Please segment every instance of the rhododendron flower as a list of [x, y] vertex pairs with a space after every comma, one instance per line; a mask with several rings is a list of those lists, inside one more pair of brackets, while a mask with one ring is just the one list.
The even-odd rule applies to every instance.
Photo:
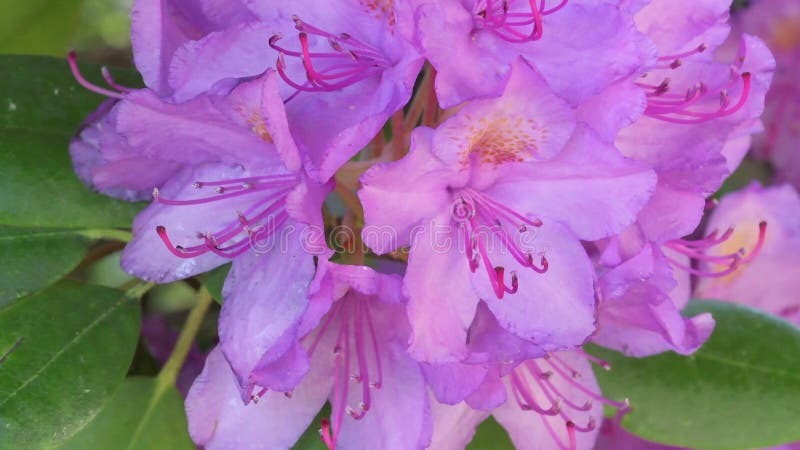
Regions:
[[[601, 143], [583, 125], [576, 126], [573, 110], [550, 92], [545, 82], [524, 61], [517, 61], [502, 98], [475, 101], [462, 108], [435, 131], [419, 127], [413, 135], [411, 153], [400, 162], [374, 165], [362, 178], [363, 187], [359, 194], [365, 208], [364, 242], [379, 254], [410, 244], [409, 264], [405, 279], [412, 330], [411, 354], [427, 362], [457, 361], [467, 354], [466, 331], [482, 298], [508, 332], [537, 344], [540, 353], [581, 344], [594, 330], [594, 276], [590, 261], [578, 239], [597, 239], [614, 233], [632, 222], [640, 207], [649, 199], [654, 180], [651, 172], [618, 156], [615, 149]], [[400, 239], [389, 242], [368, 228], [392, 226]]]
[[[302, 354], [310, 360], [310, 371], [300, 384], [287, 392], [259, 390], [247, 404], [240, 398], [234, 375], [218, 348], [211, 352], [203, 372], [194, 383], [186, 402], [190, 432], [195, 443], [209, 449], [270, 448], [291, 448], [327, 400], [332, 406], [330, 417], [322, 421], [321, 437], [329, 448], [371, 448], [414, 449], [428, 447], [431, 436], [431, 416], [428, 395], [420, 367], [404, 352], [409, 330], [405, 315], [400, 276], [379, 274], [363, 266], [342, 266], [331, 264], [320, 291], [303, 319]], [[282, 376], [293, 365], [287, 364], [276, 371], [275, 376]]]
[[464, 448], [472, 438], [477, 425], [491, 415], [505, 428], [517, 449], [536, 449], [541, 450], [564, 449], [591, 450], [597, 437], [603, 414], [603, 404], [624, 411], [628, 406], [626, 402], [616, 402], [602, 397], [590, 364], [591, 356], [580, 351], [565, 351], [551, 354], [542, 358], [528, 360], [515, 367], [502, 370], [496, 368], [485, 377], [480, 386], [465, 402], [452, 406], [434, 402], [432, 411], [434, 427], [432, 448]]
[[[390, 116], [408, 101], [423, 60], [411, 42], [414, 38], [410, 6], [404, 1], [368, 2], [301, 0], [256, 0], [228, 3], [173, 0], [164, 1], [138, 0], [134, 6], [132, 31], [135, 57], [148, 85], [163, 95], [181, 103], [205, 92], [226, 92], [242, 80], [258, 76], [270, 67], [277, 68], [281, 78], [280, 97], [285, 102], [290, 130], [300, 150], [308, 172], [320, 181], [327, 181], [339, 167], [369, 142]], [[293, 170], [298, 162], [291, 162]]]
[[746, 33], [755, 35], [763, 39], [774, 54], [777, 62], [777, 68], [774, 81], [767, 96], [766, 107], [763, 117], [766, 129], [754, 139], [754, 151], [757, 156], [769, 160], [775, 168], [779, 179], [791, 182], [800, 188], [800, 108], [800, 86], [797, 81], [797, 74], [800, 69], [800, 3], [792, 0], [754, 1], [748, 8], [738, 11], [733, 20], [734, 29], [737, 33]]
[[[730, 237], [717, 249], [712, 250], [709, 255], [717, 255], [734, 252], [741, 248], [751, 253], [758, 251], [758, 255], [744, 267], [718, 278], [698, 278], [695, 297], [734, 301], [762, 309], [791, 321], [800, 326], [800, 305], [796, 293], [800, 285], [796, 270], [800, 263], [800, 194], [789, 184], [766, 188], [754, 183], [746, 189], [726, 195], [712, 213], [707, 227], [713, 230], [730, 230]], [[758, 228], [760, 223], [768, 223], [768, 230], [761, 240], [753, 230]], [[719, 263], [709, 259], [704, 265], [707, 270], [719, 270]]]
[[[122, 254], [122, 266], [127, 272], [149, 281], [168, 282], [205, 272], [233, 259], [234, 264], [224, 288], [225, 303], [220, 320], [221, 345], [239, 378], [246, 396], [258, 378], [254, 370], [272, 363], [289, 350], [306, 305], [315, 271], [314, 254], [322, 256], [318, 264], [324, 264], [328, 250], [322, 238], [321, 204], [328, 187], [309, 181], [302, 170], [290, 170], [284, 161], [296, 159], [297, 151], [287, 127], [283, 104], [278, 96], [277, 74], [272, 72], [239, 86], [227, 95], [206, 95], [180, 105], [165, 103], [148, 90], [128, 92], [108, 115], [88, 127], [71, 148], [77, 170], [87, 182], [105, 190], [112, 189], [141, 194], [143, 181], [152, 183], [153, 204], [140, 213], [133, 225], [133, 239]], [[130, 175], [131, 170], [142, 174], [144, 181]]]
[[416, 0], [420, 43], [426, 56], [437, 70], [436, 89], [438, 100], [446, 108], [474, 98], [500, 95], [510, 75], [512, 65], [520, 56], [537, 68], [557, 94], [575, 104], [598, 92], [608, 84], [637, 72], [651, 56], [651, 47], [645, 38], [636, 31], [631, 17], [610, 1], [566, 0], [532, 1], [528, 0]]
[[[655, 42], [659, 51], [658, 63], [635, 84], [645, 91], [647, 103], [644, 115], [632, 125], [622, 130], [615, 142], [625, 156], [649, 163], [658, 174], [658, 186], [652, 199], [639, 215], [639, 222], [647, 240], [659, 243], [687, 235], [697, 227], [703, 212], [706, 198], [718, 189], [725, 176], [737, 165], [746, 151], [750, 134], [759, 129], [758, 118], [763, 110], [764, 97], [770, 82], [775, 63], [769, 51], [759, 39], [743, 37], [738, 56], [732, 65], [715, 61], [712, 53], [728, 34], [727, 18], [729, 2], [716, 0], [700, 3], [687, 1], [685, 7], [678, 7], [673, 0], [655, 0], [636, 14], [636, 25]], [[688, 7], [694, 12], [691, 16], [684, 13]]]

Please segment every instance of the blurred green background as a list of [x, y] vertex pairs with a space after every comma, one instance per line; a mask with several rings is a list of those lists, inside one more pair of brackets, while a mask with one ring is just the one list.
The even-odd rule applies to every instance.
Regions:
[[116, 65], [129, 65], [131, 61], [130, 42], [130, 8], [133, 0], [0, 0], [0, 53], [28, 54], [64, 56], [72, 49], [79, 51], [82, 59]]

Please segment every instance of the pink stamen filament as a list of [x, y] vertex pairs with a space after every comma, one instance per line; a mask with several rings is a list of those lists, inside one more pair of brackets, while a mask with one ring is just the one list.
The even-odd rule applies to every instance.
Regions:
[[[225, 200], [245, 195], [264, 193], [243, 213], [237, 211], [237, 219], [232, 221], [221, 230], [214, 233], [198, 234], [203, 244], [187, 247], [173, 244], [165, 227], [159, 225], [156, 229], [159, 236], [170, 251], [176, 256], [182, 258], [193, 258], [209, 252], [228, 258], [234, 258], [247, 251], [251, 243], [250, 239], [253, 235], [253, 227], [259, 224], [266, 225], [258, 232], [265, 231], [265, 237], [275, 233], [288, 219], [288, 214], [284, 211], [285, 197], [294, 187], [294, 177], [278, 176], [274, 177], [253, 177], [222, 181], [196, 182], [192, 185], [197, 189], [213, 186], [218, 195], [189, 200], [172, 200], [162, 198], [157, 188], [153, 192], [155, 201], [168, 205], [177, 206], [195, 205]], [[244, 232], [247, 236], [227, 246], [222, 246]], [[234, 191], [225, 194], [225, 190]]]
[[73, 76], [78, 83], [83, 87], [88, 90], [107, 97], [121, 100], [126, 97], [121, 93], [109, 90], [98, 86], [85, 79], [81, 73], [77, 65], [77, 56], [76, 52], [72, 51], [68, 54], [68, 63]]
[[[727, 87], [731, 87], [739, 78], [742, 80], [742, 89], [738, 101], [732, 106], [726, 88], [713, 91], [708, 91], [703, 84], [688, 90], [686, 95], [682, 100], [675, 96], [664, 96], [662, 91], [651, 93], [648, 97], [648, 105], [645, 112], [648, 116], [665, 121], [678, 124], [697, 124], [732, 115], [743, 108], [749, 97], [751, 85], [751, 75], [748, 71], [734, 78]], [[699, 102], [708, 99], [710, 95], [718, 95], [720, 99], [720, 106], [716, 111], [706, 112], [693, 111], [688, 108]]]
[[[299, 51], [291, 50], [278, 44], [283, 36], [275, 35], [270, 38], [269, 45], [279, 53], [277, 68], [279, 76], [289, 85], [297, 91], [285, 101], [289, 101], [300, 92], [327, 92], [339, 90], [378, 74], [392, 65], [379, 51], [347, 34], [335, 35], [307, 24], [295, 16], [295, 27], [298, 31]], [[292, 79], [287, 72], [286, 57], [300, 58], [307, 77], [302, 83]], [[312, 52], [309, 43], [309, 34], [328, 40], [331, 52]]]
[[[557, 5], [549, 9], [545, 6], [546, 0], [541, 0], [538, 6], [536, 0], [527, 0], [528, 8], [523, 12], [509, 12], [509, 0], [478, 0], [475, 5], [475, 14], [477, 27], [492, 31], [499, 37], [511, 43], [524, 43], [539, 40], [543, 34], [543, 17], [555, 13], [566, 5], [569, 0], [563, 0]], [[520, 30], [521, 26], [525, 29]]]
[[[329, 313], [316, 334], [312, 343], [309, 347], [309, 354], [313, 355], [321, 338], [327, 331], [334, 317], [338, 317], [339, 325], [334, 352], [334, 369], [333, 373], [334, 383], [331, 402], [332, 408], [330, 420], [323, 420], [320, 432], [323, 441], [329, 449], [336, 448], [345, 413], [357, 420], [363, 419], [371, 407], [371, 388], [380, 389], [382, 382], [382, 367], [378, 343], [369, 310], [368, 299], [360, 297], [341, 300]], [[356, 409], [347, 405], [350, 381], [361, 384], [362, 400]], [[370, 355], [374, 356], [373, 365], [378, 378], [373, 382], [369, 381], [372, 371], [369, 359]], [[351, 375], [350, 369], [351, 359], [356, 363], [358, 373]], [[371, 353], [368, 349], [368, 340], [373, 348]], [[368, 331], [370, 336], [365, 336]]]
[[519, 232], [525, 232], [528, 226], [537, 227], [543, 226], [541, 220], [528, 218], [472, 189], [464, 189], [461, 196], [459, 196], [452, 212], [459, 224], [459, 233], [463, 233], [463, 240], [470, 270], [474, 273], [482, 263], [486, 271], [496, 297], [501, 300], [505, 294], [518, 292], [519, 282], [516, 271], [511, 271], [511, 286], [506, 285], [504, 279], [506, 271], [504, 267], [493, 265], [486, 246], [489, 238], [484, 232], [488, 230], [522, 267], [529, 268], [538, 273], [544, 273], [549, 269], [549, 263], [544, 255], [540, 256], [541, 268], [534, 263], [533, 256], [520, 248], [503, 225], [510, 226]]
[[667, 257], [670, 264], [689, 273], [700, 277], [713, 278], [723, 277], [735, 272], [739, 267], [752, 261], [762, 249], [766, 235], [767, 223], [763, 221], [759, 223], [759, 232], [757, 242], [751, 251], [746, 254], [743, 248], [733, 253], [718, 255], [708, 255], [702, 252], [721, 244], [732, 236], [734, 229], [730, 228], [718, 238], [716, 230], [700, 241], [691, 241], [680, 239], [667, 242], [664, 246], [689, 258], [691, 260], [705, 262], [726, 266], [724, 269], [716, 272], [697, 269], [678, 261], [671, 257]]

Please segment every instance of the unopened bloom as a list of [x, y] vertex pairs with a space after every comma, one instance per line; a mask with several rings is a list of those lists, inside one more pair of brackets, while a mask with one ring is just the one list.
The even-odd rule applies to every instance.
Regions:
[[449, 108], [469, 99], [500, 95], [510, 75], [512, 65], [520, 56], [537, 68], [556, 93], [575, 105], [598, 92], [608, 84], [637, 72], [642, 64], [650, 58], [650, 48], [644, 37], [636, 31], [631, 17], [611, 2], [579, 0], [552, 0], [544, 1], [514, 0], [416, 0], [419, 39], [425, 55], [437, 70], [436, 91], [440, 104]]
[[[298, 386], [285, 392], [263, 389], [256, 391], [246, 404], [240, 397], [234, 374], [218, 348], [211, 352], [203, 372], [194, 383], [186, 402], [191, 436], [197, 444], [207, 449], [267, 448], [272, 449], [291, 448], [327, 400], [331, 402], [331, 415], [321, 423], [321, 438], [329, 448], [361, 448], [412, 449], [425, 448], [430, 444], [431, 424], [429, 400], [420, 366], [404, 352], [409, 330], [405, 316], [400, 277], [393, 275], [381, 275], [366, 267], [331, 265], [319, 291], [302, 320], [304, 333], [298, 346], [303, 357], [310, 359], [310, 371]], [[276, 368], [272, 376], [283, 377], [298, 361], [288, 360]]]
[[207, 92], [227, 92], [240, 82], [260, 75], [269, 68], [277, 69], [281, 80], [279, 97], [284, 101], [291, 133], [299, 148], [307, 171], [321, 182], [327, 181], [338, 168], [369, 142], [390, 116], [408, 101], [423, 60], [412, 44], [413, 28], [410, 8], [406, 1], [378, 2], [354, 2], [343, 0], [266, 0], [225, 3], [224, 7], [212, 2], [138, 0], [134, 6], [132, 33], [137, 66], [141, 67], [147, 84], [172, 101], [183, 102]]
[[241, 85], [226, 95], [205, 95], [179, 105], [164, 102], [148, 90], [128, 91], [107, 116], [88, 126], [71, 148], [77, 170], [88, 184], [139, 197], [143, 192], [143, 182], [150, 182], [154, 202], [135, 219], [132, 239], [122, 255], [122, 267], [128, 272], [145, 280], [168, 282], [196, 275], [233, 260], [233, 265], [223, 292], [226, 299], [220, 321], [221, 346], [239, 378], [245, 396], [258, 380], [257, 369], [267, 366], [289, 351], [308, 301], [317, 268], [314, 259], [319, 256], [317, 266], [324, 265], [328, 249], [322, 240], [321, 204], [328, 187], [309, 180], [301, 168], [289, 169], [299, 154], [287, 127], [283, 104], [278, 95], [277, 74], [272, 72]]
[[[800, 264], [800, 196], [792, 186], [787, 184], [771, 187], [763, 187], [755, 183], [743, 190], [726, 195], [712, 213], [708, 225], [709, 229], [731, 230], [729, 238], [716, 249], [709, 252], [711, 257], [741, 250], [751, 253], [759, 252], [746, 266], [719, 277], [712, 278], [706, 277], [698, 279], [695, 297], [732, 301], [759, 308], [784, 318], [800, 326], [800, 305], [796, 293], [800, 286], [800, 280], [797, 276], [797, 268]], [[710, 258], [703, 263], [704, 270], [719, 270], [719, 262]], [[763, 222], [769, 226], [761, 240], [755, 231]]]
[[[363, 189], [358, 193], [365, 207], [366, 226], [363, 235], [365, 243], [379, 254], [410, 244], [409, 264], [405, 279], [413, 337], [410, 351], [415, 357], [430, 362], [455, 361], [467, 355], [466, 333], [479, 299], [483, 299], [503, 326], [510, 332], [539, 346], [539, 354], [581, 344], [594, 329], [594, 272], [579, 239], [596, 239], [613, 234], [634, 220], [636, 212], [649, 198], [654, 180], [650, 171], [620, 157], [613, 148], [600, 142], [583, 125], [576, 125], [573, 109], [550, 92], [545, 82], [523, 60], [516, 61], [508, 84], [502, 98], [470, 102], [434, 131], [423, 127], [415, 130], [410, 154], [396, 163], [376, 165], [362, 177]], [[387, 240], [373, 230], [391, 226], [397, 239]]]

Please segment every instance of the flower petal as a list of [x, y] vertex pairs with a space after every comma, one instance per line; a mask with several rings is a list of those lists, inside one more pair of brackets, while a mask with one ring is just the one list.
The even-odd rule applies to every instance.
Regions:
[[208, 356], [204, 370], [194, 383], [186, 399], [186, 409], [191, 437], [196, 444], [208, 450], [233, 450], [247, 448], [290, 449], [309, 425], [326, 400], [332, 384], [329, 366], [315, 365], [302, 384], [298, 386], [290, 398], [279, 392], [268, 392], [256, 403], [243, 404], [239, 394], [236, 378], [222, 353], [218, 346]]

